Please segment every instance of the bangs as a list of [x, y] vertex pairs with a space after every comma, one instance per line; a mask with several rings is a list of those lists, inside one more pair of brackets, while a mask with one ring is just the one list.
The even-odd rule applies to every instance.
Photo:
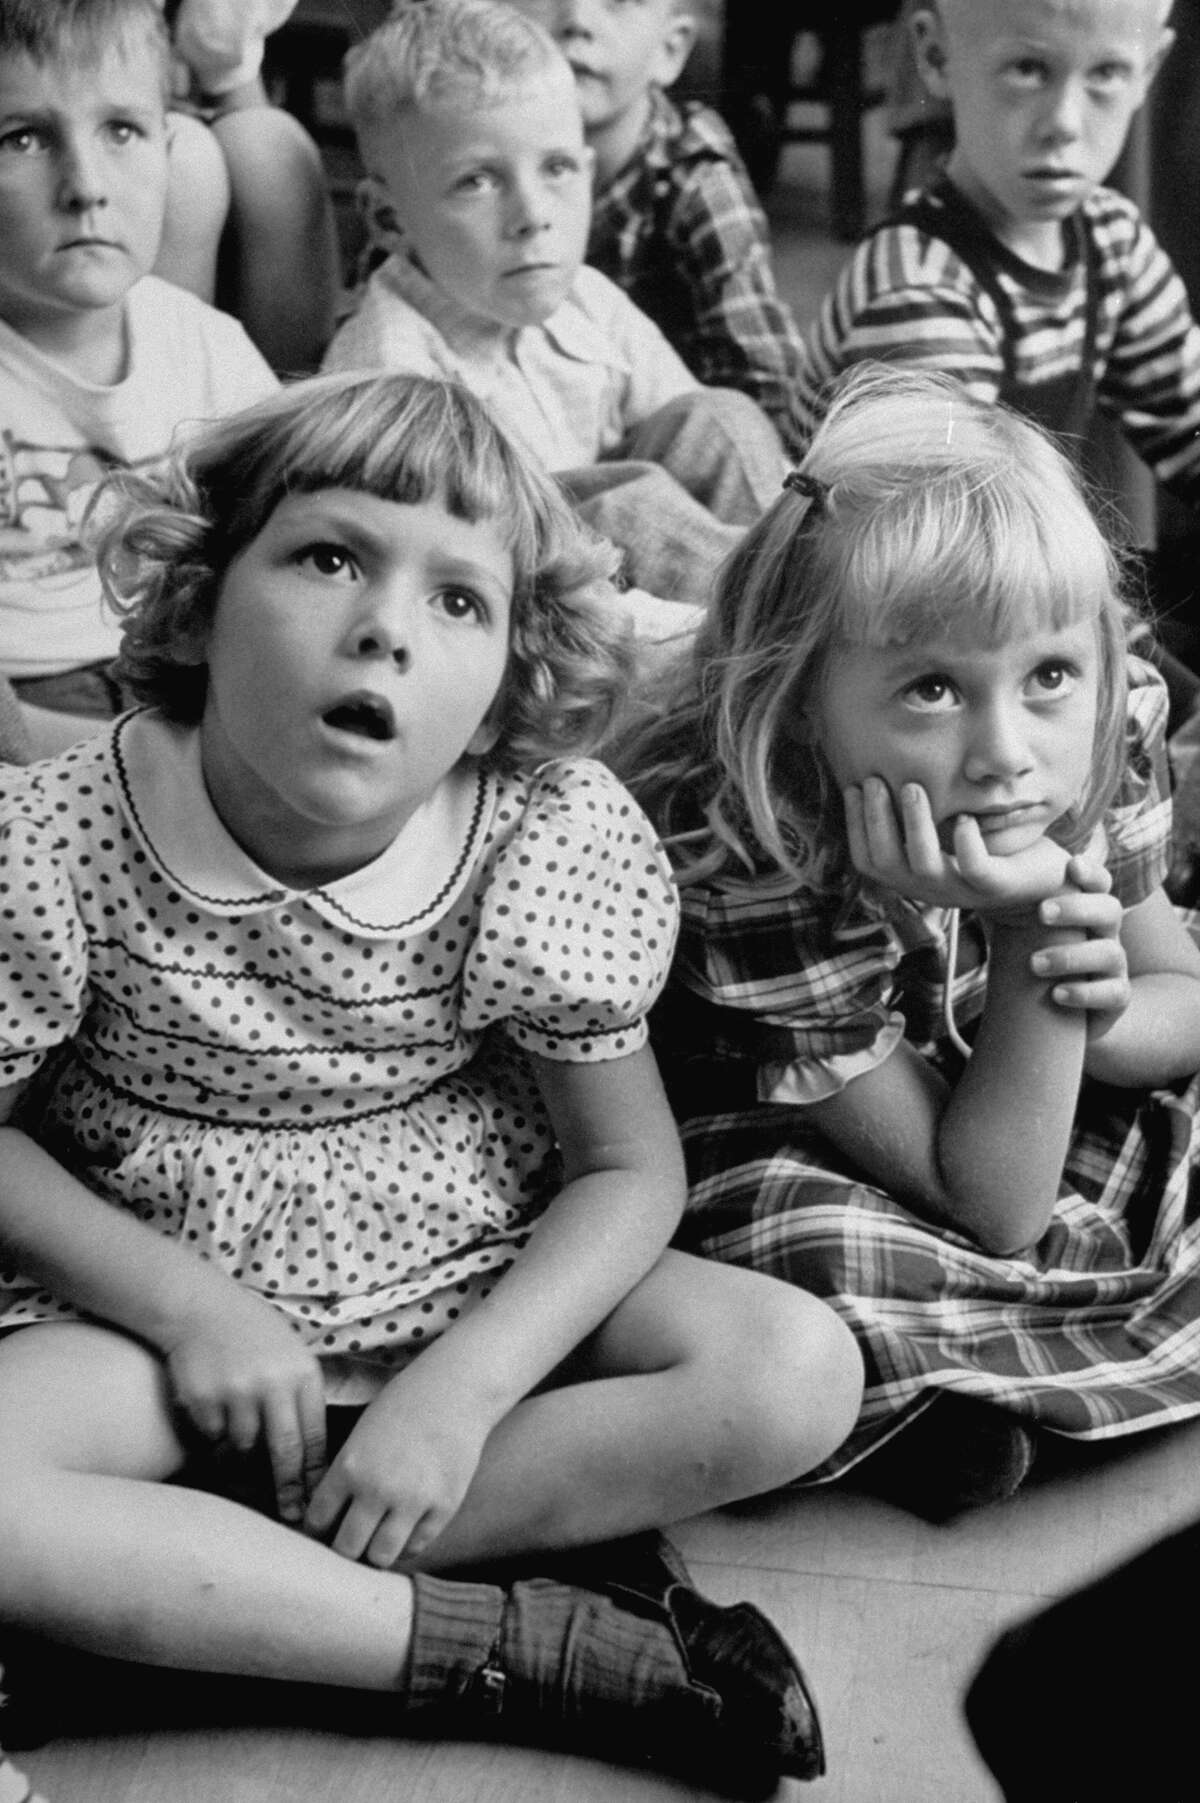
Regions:
[[1119, 586], [1118, 566], [1081, 497], [1061, 482], [1052, 494], [1038, 493], [1033, 483], [1000, 483], [984, 478], [968, 486], [936, 478], [921, 484], [918, 498], [909, 493], [866, 511], [857, 531], [841, 536], [846, 549], [835, 578], [841, 599], [841, 633], [849, 642], [875, 646], [964, 637], [987, 648], [1099, 618], [1114, 605]]
[[53, 5], [44, 0], [5, 0], [0, 7], [0, 55], [24, 55], [39, 66], [61, 61], [77, 69], [90, 70], [110, 52], [127, 59], [149, 50], [161, 68], [164, 100], [169, 90], [170, 46], [164, 17], [154, 0], [59, 0]]
[[307, 398], [302, 404], [295, 387], [264, 403], [259, 411], [261, 430], [244, 436], [241, 453], [230, 456], [219, 438], [198, 477], [210, 519], [225, 521], [223, 536], [237, 547], [253, 538], [274, 508], [288, 496], [340, 488], [369, 493], [385, 500], [412, 506], [436, 500], [451, 514], [473, 524], [481, 520], [494, 521], [523, 581], [539, 564], [543, 531], [537, 500], [512, 449], [481, 407], [450, 384], [403, 376], [392, 381], [370, 378], [317, 378], [306, 384]]

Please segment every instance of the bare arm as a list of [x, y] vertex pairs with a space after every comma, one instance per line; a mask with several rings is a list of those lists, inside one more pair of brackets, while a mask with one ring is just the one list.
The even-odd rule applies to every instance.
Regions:
[[[988, 1252], [1005, 1253], [1038, 1239], [1052, 1214], [1071, 1133], [1088, 1037], [1087, 1018], [1056, 1005], [1034, 958], [1086, 938], [1086, 926], [1047, 920], [1040, 910], [1064, 889], [1070, 859], [1064, 850], [1044, 837], [1011, 857], [990, 856], [974, 822], [966, 818], [955, 826], [952, 851], [943, 848], [920, 786], [907, 784], [895, 803], [882, 780], [870, 778], [846, 794], [848, 840], [855, 868], [885, 887], [924, 903], [975, 908], [989, 921], [990, 952], [986, 1003], [972, 1057], [952, 1090], [909, 1048], [901, 1046], [884, 1064], [813, 1108], [813, 1119], [876, 1181], [916, 1208], [976, 1239]], [[1107, 875], [1097, 871], [1097, 890], [1107, 888]]]
[[[186, 1248], [97, 1197], [24, 1132], [8, 1123], [0, 1127], [0, 1243], [11, 1263], [65, 1301], [147, 1343], [164, 1357], [175, 1399], [201, 1433], [245, 1449], [264, 1437], [272, 1462], [281, 1513], [297, 1517], [324, 1464], [323, 1392], [318, 1364], [284, 1318], [259, 1297]], [[10, 1122], [16, 1091], [0, 1096], [0, 1119]]]
[[433, 1542], [460, 1505], [491, 1429], [604, 1320], [661, 1255], [683, 1211], [685, 1179], [680, 1145], [652, 1056], [647, 1049], [597, 1065], [537, 1060], [539, 1078], [564, 1159], [564, 1182], [527, 1244], [492, 1292], [429, 1347], [371, 1405], [313, 1500], [308, 1517], [309, 1530], [326, 1536], [340, 1520], [333, 1546], [347, 1556], [390, 1567], [402, 1556], [415, 1557]]
[[1034, 976], [1028, 964], [1034, 948], [1051, 942], [1051, 935], [1037, 927], [1004, 926], [993, 932], [987, 1000], [971, 1060], [953, 1089], [904, 1042], [883, 1064], [811, 1108], [812, 1119], [869, 1177], [918, 1211], [977, 1240], [986, 1250], [1000, 1255], [1035, 1241], [1045, 1229], [1054, 1206], [1070, 1138], [1086, 1046], [1086, 1022], [1053, 1005], [1045, 980]]

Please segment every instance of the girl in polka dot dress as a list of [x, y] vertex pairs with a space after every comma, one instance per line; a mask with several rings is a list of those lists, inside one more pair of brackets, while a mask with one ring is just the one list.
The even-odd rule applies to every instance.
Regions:
[[[385, 1693], [382, 1723], [540, 1738], [691, 1771], [747, 1794], [820, 1769], [820, 1735], [799, 1667], [765, 1617], [698, 1597], [677, 1561], [637, 1531], [790, 1480], [828, 1455], [852, 1426], [861, 1392], [857, 1351], [830, 1310], [786, 1285], [667, 1250], [685, 1195], [677, 1138], [646, 1043], [645, 1012], [663, 983], [677, 923], [671, 877], [649, 825], [616, 778], [586, 756], [628, 676], [604, 550], [585, 540], [550, 483], [525, 468], [479, 406], [451, 384], [358, 375], [301, 383], [218, 428], [154, 478], [122, 477], [99, 554], [110, 592], [128, 610], [122, 672], [148, 706], [58, 758], [7, 773], [0, 798], [0, 968], [4, 989], [0, 1197], [0, 1621], [122, 1659]], [[429, 1570], [621, 1539], [625, 1550], [558, 1557], [554, 1574], [465, 1583]], [[220, 1472], [258, 1458], [270, 1474], [269, 1512], [185, 1481], [198, 1446]]]

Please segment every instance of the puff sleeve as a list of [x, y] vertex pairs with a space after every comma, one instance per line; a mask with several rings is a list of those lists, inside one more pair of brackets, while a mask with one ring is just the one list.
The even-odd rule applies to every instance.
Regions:
[[649, 822], [629, 793], [606, 768], [588, 759], [544, 765], [533, 777], [524, 800], [504, 804], [517, 810], [498, 850], [483, 894], [477, 934], [464, 965], [463, 1021], [469, 1028], [482, 1029], [500, 1023], [521, 1047], [553, 1059], [584, 1062], [618, 1058], [638, 1048], [647, 1038], [645, 1014], [665, 983], [677, 929], [677, 902], [669, 865]]
[[1137, 905], [1163, 883], [1169, 861], [1172, 825], [1172, 806], [1166, 752], [1168, 698], [1164, 683], [1156, 670], [1139, 658], [1130, 657], [1126, 729], [1127, 759], [1119, 787], [1105, 817], [1106, 861], [1113, 879], [1113, 890], [1126, 908]]
[[886, 1059], [904, 1034], [904, 1020], [894, 1001], [895, 978], [904, 948], [894, 922], [853, 889], [840, 901], [803, 890], [789, 877], [701, 884], [685, 891], [683, 930], [671, 993], [656, 1019], [659, 1042], [675, 1059], [704, 1061], [754, 1072], [757, 1100], [800, 1104], [820, 1100]]
[[0, 1087], [25, 1082], [39, 1067], [48, 1053], [75, 1033], [83, 1016], [86, 997], [87, 944], [67, 866], [53, 831], [47, 824], [13, 813], [0, 824]]

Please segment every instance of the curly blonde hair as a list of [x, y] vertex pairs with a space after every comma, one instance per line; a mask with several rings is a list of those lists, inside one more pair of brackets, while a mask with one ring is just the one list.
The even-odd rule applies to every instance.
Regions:
[[486, 760], [496, 768], [522, 769], [549, 757], [593, 748], [609, 725], [633, 666], [629, 630], [611, 579], [619, 554], [578, 522], [553, 480], [526, 463], [478, 401], [456, 383], [405, 374], [354, 374], [310, 378], [206, 429], [175, 454], [147, 472], [118, 472], [101, 484], [91, 508], [91, 526], [104, 593], [125, 620], [116, 673], [134, 695], [179, 723], [199, 723], [209, 693], [205, 651], [229, 564], [260, 532], [283, 497], [330, 488], [357, 490], [406, 505], [436, 499], [458, 519], [494, 521], [502, 530], [514, 562], [508, 668], [494, 715], [498, 737]]
[[1068, 460], [1048, 435], [1004, 406], [978, 403], [954, 380], [916, 369], [862, 363], [840, 383], [796, 477], [728, 559], [700, 633], [655, 695], [655, 715], [631, 724], [610, 756], [666, 839], [682, 882], [775, 868], [811, 888], [835, 888], [848, 878], [842, 801], [813, 728], [831, 651], [838, 642], [883, 645], [970, 632], [986, 644], [1006, 643], [1028, 627], [1096, 619], [1100, 676], [1091, 783], [1054, 835], [1075, 848], [1085, 843], [1115, 791], [1125, 755], [1126, 646], [1137, 615], [1124, 596], [1121, 567]]

